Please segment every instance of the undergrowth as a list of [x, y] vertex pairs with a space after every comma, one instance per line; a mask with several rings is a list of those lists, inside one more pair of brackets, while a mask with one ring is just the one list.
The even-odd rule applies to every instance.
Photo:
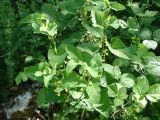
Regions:
[[[129, 0], [125, 1], [121, 0], [56, 0], [53, 1], [50, 0], [46, 1], [33, 1], [31, 5], [26, 0], [24, 3], [18, 2], [13, 3], [16, 7], [9, 6], [10, 9], [3, 8], [10, 13], [8, 28], [6, 26], [2, 29], [5, 33], [0, 33], [3, 38], [1, 45], [1, 53], [3, 53], [0, 61], [6, 71], [5, 76], [8, 76], [3, 80], [8, 80], [12, 83], [14, 79], [17, 85], [22, 84], [23, 81], [32, 80], [41, 83], [42, 87], [37, 94], [37, 102], [38, 106], [43, 108], [49, 115], [48, 119], [67, 120], [73, 119], [88, 120], [103, 120], [107, 119], [112, 120], [155, 120], [160, 119], [159, 115], [160, 85], [159, 81], [160, 71], [159, 43], [160, 41], [160, 12], [160, 2], [157, 0]], [[59, 110], [55, 112], [50, 112], [50, 106], [58, 103]], [[11, 11], [14, 7], [16, 11]], [[8, 20], [7, 15], [5, 21]], [[30, 31], [33, 30], [34, 34]]]

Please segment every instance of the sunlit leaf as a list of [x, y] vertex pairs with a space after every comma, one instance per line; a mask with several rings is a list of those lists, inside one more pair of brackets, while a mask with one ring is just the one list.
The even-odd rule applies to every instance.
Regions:
[[122, 10], [126, 9], [124, 8], [126, 7], [121, 4], [117, 2], [110, 2], [109, 7], [110, 5], [110, 8], [116, 11]]

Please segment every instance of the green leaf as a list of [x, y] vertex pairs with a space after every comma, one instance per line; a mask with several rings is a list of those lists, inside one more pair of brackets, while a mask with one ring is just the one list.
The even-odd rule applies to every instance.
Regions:
[[77, 63], [81, 61], [88, 63], [89, 63], [92, 57], [92, 53], [86, 52], [85, 50], [81, 50], [76, 47], [75, 47], [71, 45], [67, 45], [66, 47], [66, 51], [69, 56], [67, 57], [74, 59]]
[[124, 104], [124, 100], [123, 99], [115, 98], [113, 101], [115, 106], [118, 107], [116, 106], [120, 106]]
[[47, 28], [47, 35], [52, 36], [53, 36], [57, 34], [57, 27], [58, 27], [56, 23], [54, 22], [56, 21], [50, 21]]
[[[107, 18], [107, 24], [110, 25], [115, 21], [117, 20], [117, 17], [115, 16], [111, 16]], [[118, 26], [119, 26], [119, 25], [118, 24]]]
[[110, 85], [108, 85], [108, 93], [109, 97], [117, 97], [118, 87], [118, 86], [122, 87], [121, 86], [120, 84], [113, 83]]
[[39, 70], [38, 65], [37, 63], [37, 65], [24, 68], [24, 73], [29, 77], [34, 76], [37, 71]]
[[113, 65], [126, 68], [128, 67], [130, 63], [128, 62], [130, 61], [122, 58], [116, 58], [114, 61]]
[[99, 48], [100, 49], [98, 45], [93, 43], [83, 43], [77, 46], [79, 50], [80, 48], [81, 51], [85, 51], [92, 54], [92, 51], [94, 53], [98, 52]]
[[137, 103], [141, 108], [145, 108], [147, 104], [147, 99], [145, 97], [138, 94], [134, 94], [132, 97], [132, 100], [136, 101], [134, 102]]
[[137, 82], [136, 83], [133, 87], [133, 92], [136, 94], [141, 95], [145, 95], [149, 88], [149, 84], [147, 78], [143, 76], [144, 77], [141, 77], [137, 78]]
[[107, 82], [106, 75], [102, 75], [100, 78], [101, 84], [101, 86], [106, 88], [107, 86]]
[[49, 86], [49, 82], [53, 79], [54, 75], [52, 74], [50, 75], [48, 75], [44, 76], [44, 86], [47, 87]]
[[54, 88], [50, 87], [46, 88], [47, 87], [42, 87], [44, 88], [41, 88], [38, 94], [37, 99], [38, 105], [42, 107], [43, 106], [49, 107], [48, 106], [50, 105], [48, 104], [61, 102], [63, 101], [63, 97], [59, 96], [54, 92]]
[[36, 13], [31, 14], [23, 18], [20, 22], [21, 24], [26, 23], [34, 23], [38, 21], [38, 20], [47, 19], [50, 17], [46, 14], [41, 13], [41, 14], [36, 12]]
[[97, 111], [105, 117], [107, 118], [109, 117], [110, 107], [110, 103], [107, 92], [106, 91], [108, 90], [101, 88], [100, 87], [97, 83], [93, 83], [93, 84], [87, 87], [86, 90], [86, 91], [88, 95], [88, 99], [86, 99], [91, 106]]
[[150, 17], [157, 16], [155, 15], [159, 12], [155, 11], [151, 11], [147, 10], [144, 12], [135, 14], [141, 17]]
[[25, 63], [29, 63], [33, 62], [34, 58], [33, 56], [27, 56], [25, 59]]
[[118, 83], [113, 83], [110, 85], [108, 85], [108, 95], [111, 97], [119, 97], [121, 99], [125, 99], [126, 97], [126, 92], [127, 92], [125, 87], [122, 85]]
[[85, 9], [88, 11], [94, 11], [92, 10], [97, 11], [104, 11], [102, 10], [106, 8], [106, 4], [105, 4], [104, 0], [94, 0], [90, 1], [91, 3], [91, 5], [87, 6], [89, 5], [85, 6]]
[[[93, 77], [96, 78], [99, 77], [99, 74], [98, 74], [99, 73], [99, 68], [98, 67], [90, 67], [91, 66], [85, 65], [83, 63], [82, 68], [83, 70], [87, 70], [93, 78]], [[84, 65], [84, 66], [83, 65]]]
[[154, 2], [159, 8], [160, 6], [160, 1], [158, 0], [153, 0], [153, 4]]
[[76, 90], [72, 90], [74, 91], [70, 90], [69, 93], [73, 98], [74, 99], [80, 99], [84, 98], [84, 93], [82, 91]]
[[69, 74], [73, 71], [73, 69], [79, 64], [77, 63], [72, 59], [67, 63], [66, 69], [66, 73]]
[[160, 84], [155, 84], [151, 86], [150, 86], [149, 90], [146, 92], [149, 94], [160, 94]]
[[117, 2], [110, 2], [109, 7], [110, 5], [110, 8], [116, 11], [124, 10], [125, 8], [126, 7], [121, 4]]
[[156, 29], [153, 33], [153, 36], [154, 40], [158, 42], [159, 44], [160, 40], [160, 29]]
[[157, 48], [158, 44], [156, 41], [150, 40], [143, 40], [143, 45], [147, 47], [149, 49], [155, 50]]
[[88, 32], [95, 36], [99, 38], [101, 38], [101, 37], [103, 34], [103, 30], [101, 28], [97, 27], [92, 27], [85, 23], [83, 23], [83, 26], [86, 28]]
[[121, 84], [128, 88], [132, 88], [134, 86], [135, 82], [135, 76], [134, 78], [133, 74], [129, 73], [125, 73], [121, 76], [120, 80]]
[[100, 54], [101, 53], [94, 53], [94, 55], [93, 55], [91, 60], [89, 64], [89, 65], [99, 67], [102, 65], [102, 58]]
[[91, 11], [91, 16], [92, 18], [91, 19], [94, 27], [98, 27], [103, 28], [105, 24], [105, 17], [103, 12], [97, 11]]
[[124, 29], [128, 27], [127, 23], [123, 20], [121, 19], [117, 19], [113, 21], [110, 25], [112, 27], [116, 29], [120, 28], [118, 27], [124, 28]]
[[101, 65], [102, 67], [102, 59], [100, 54], [99, 53], [95, 53], [92, 58], [89, 64], [88, 66], [87, 64], [86, 70], [90, 73], [92, 77], [99, 77], [97, 76], [101, 75], [102, 69]]
[[[102, 59], [100, 55], [100, 54], [97, 53], [93, 54], [92, 51], [87, 49], [88, 48], [77, 47], [77, 48], [73, 46], [67, 45], [67, 46], [66, 50], [69, 55], [68, 58], [71, 59], [71, 58], [74, 59], [74, 64], [72, 64], [74, 68], [74, 65], [81, 65], [81, 67], [80, 72], [85, 71], [87, 70], [91, 75], [93, 77], [97, 77], [100, 75], [98, 74], [102, 72], [101, 63], [102, 63]], [[70, 63], [69, 65], [71, 66]]]
[[143, 13], [143, 12], [146, 8], [145, 9], [145, 5], [142, 5], [140, 8], [140, 3], [138, 2], [133, 2], [135, 3], [131, 3], [130, 2], [129, 7], [131, 7], [132, 11], [133, 9], [134, 14]]
[[147, 61], [147, 65], [145, 67], [148, 74], [159, 77], [160, 75], [160, 57], [156, 56], [151, 58]]
[[100, 95], [100, 100], [98, 105], [93, 105], [95, 106], [94, 109], [106, 118], [109, 118], [110, 113], [111, 109], [110, 100], [106, 91], [107, 91], [105, 88], [101, 88]]
[[39, 77], [43, 75], [43, 72], [39, 71], [36, 71], [34, 75], [37, 77]]
[[155, 84], [153, 85], [148, 89], [146, 97], [149, 101], [154, 102], [158, 102], [156, 101], [160, 100], [160, 84]]
[[50, 18], [56, 20], [56, 22], [60, 22], [58, 21], [60, 16], [58, 15], [61, 15], [57, 13], [56, 9], [57, 8], [52, 5], [53, 4], [44, 3], [43, 5], [42, 3], [41, 11], [46, 14], [50, 17], [52, 17]]
[[146, 28], [145, 28], [141, 30], [140, 37], [144, 40], [150, 40], [152, 36], [152, 33], [150, 29]]
[[79, 31], [75, 32], [71, 34], [70, 34], [69, 38], [67, 35], [67, 39], [66, 37], [63, 41], [64, 44], [68, 44], [72, 45], [80, 41], [81, 38], [83, 34], [83, 31]]
[[[48, 52], [49, 65], [50, 64], [53, 68], [55, 72], [57, 68], [57, 66], [58, 66], [62, 64], [62, 62], [63, 64], [66, 57], [66, 53], [62, 51], [62, 52], [56, 55], [54, 52], [55, 52], [53, 48], [51, 47]], [[61, 49], [60, 47], [59, 49]]]
[[80, 77], [77, 73], [73, 72], [71, 74], [67, 75], [66, 74], [62, 80], [61, 85], [61, 86], [63, 89], [67, 88], [71, 89], [69, 88], [83, 87], [87, 87], [87, 81], [83, 80], [85, 79], [80, 78]]
[[106, 39], [106, 44], [110, 51], [110, 52], [119, 57], [130, 60], [129, 56], [126, 54], [127, 50], [123, 49], [113, 49], [110, 44], [109, 44], [107, 40]]
[[67, 14], [75, 14], [77, 10], [83, 6], [85, 2], [85, 0], [77, 0], [79, 1], [75, 0], [69, 0], [65, 1], [58, 2], [60, 3], [58, 4], [61, 9], [62, 9], [62, 13], [66, 15]]
[[52, 37], [57, 34], [57, 25], [54, 20], [49, 17], [46, 13], [33, 13], [21, 20], [21, 23], [31, 23], [35, 33], [39, 33], [44, 34], [49, 36], [53, 36]]
[[77, 61], [81, 58], [81, 54], [82, 55], [80, 50], [73, 46], [69, 45], [66, 46], [66, 51], [69, 56], [70, 57], [76, 60]]
[[32, 23], [32, 27], [33, 27], [35, 33], [39, 33], [44, 34], [49, 36], [53, 36], [52, 37], [57, 34], [57, 24], [52, 20], [53, 21], [49, 21], [49, 19], [47, 19], [45, 24], [47, 25], [45, 25], [42, 23]]
[[86, 91], [89, 97], [87, 100], [91, 105], [92, 106], [95, 104], [99, 104], [100, 98], [100, 86], [96, 84], [93, 84], [89, 86], [86, 88]]
[[36, 80], [40, 82], [44, 81], [43, 80], [43, 75], [48, 74], [50, 70], [48, 63], [44, 62], [40, 62], [42, 63], [37, 64], [34, 66], [26, 67], [24, 68], [24, 72], [20, 72], [16, 78], [16, 83], [19, 84], [23, 81], [21, 80], [25, 81], [29, 78], [33, 79], [31, 80]]
[[128, 27], [129, 27], [129, 31], [137, 32], [139, 30], [139, 26], [136, 19], [134, 17], [130, 17], [127, 19]]
[[116, 37], [112, 37], [111, 40], [111, 44], [112, 48], [117, 49], [121, 49], [126, 47], [127, 46], [123, 43], [125, 42], [121, 42], [123, 41], [119, 39], [121, 38]]
[[28, 76], [23, 72], [19, 72], [15, 79], [17, 85], [19, 85], [22, 81], [26, 81], [28, 78]]
[[124, 103], [124, 99], [128, 98], [127, 97], [127, 89], [122, 85], [118, 83], [112, 83], [112, 84], [108, 86], [108, 93], [109, 97], [113, 97], [114, 98], [114, 102], [113, 100], [115, 106], [119, 106], [123, 104]]
[[111, 74], [111, 77], [115, 79], [119, 79], [121, 75], [121, 72], [119, 67], [117, 66], [113, 66], [109, 64], [104, 64], [102, 65], [104, 70], [104, 71], [108, 73], [110, 76]]
[[128, 97], [127, 93], [127, 89], [123, 86], [119, 88], [118, 87], [117, 97], [122, 100], [123, 99], [127, 99], [127, 95]]

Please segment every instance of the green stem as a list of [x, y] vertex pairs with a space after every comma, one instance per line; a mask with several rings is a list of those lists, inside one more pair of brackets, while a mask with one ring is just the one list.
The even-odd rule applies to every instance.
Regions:
[[104, 30], [103, 35], [101, 39], [102, 52], [102, 58], [103, 56], [102, 60], [105, 61], [106, 53], [105, 54], [106, 49], [105, 46], [106, 34], [105, 35], [106, 31], [105, 33], [106, 30]]
[[56, 54], [57, 54], [57, 50], [56, 43], [54, 40], [54, 49]]
[[80, 120], [84, 120], [85, 109], [82, 110], [84, 111], [82, 111]]
[[50, 44], [53, 49], [54, 47], [54, 51], [56, 55], [57, 53], [57, 48], [55, 38], [54, 40], [53, 36], [49, 39], [51, 39], [51, 43]]

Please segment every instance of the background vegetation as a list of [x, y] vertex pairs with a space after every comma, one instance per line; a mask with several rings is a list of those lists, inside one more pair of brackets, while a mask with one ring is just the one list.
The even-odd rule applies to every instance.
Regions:
[[0, 74], [0, 97], [2, 102], [6, 100], [12, 87], [16, 85], [23, 84], [23, 81], [31, 80], [39, 83], [43, 86], [37, 93], [37, 105], [45, 109], [49, 109], [51, 105], [56, 106], [57, 111], [47, 119], [55, 118], [61, 120], [79, 119], [84, 120], [102, 120], [106, 119], [139, 120], [143, 119], [148, 120], [156, 120], [160, 119], [159, 113], [160, 107], [160, 59], [159, 55], [160, 29], [160, 4], [159, 0], [87, 0], [48, 0], [44, 1], [34, 0], [2, 0], [0, 7], [1, 8], [0, 15], [0, 67], [1, 65]]

